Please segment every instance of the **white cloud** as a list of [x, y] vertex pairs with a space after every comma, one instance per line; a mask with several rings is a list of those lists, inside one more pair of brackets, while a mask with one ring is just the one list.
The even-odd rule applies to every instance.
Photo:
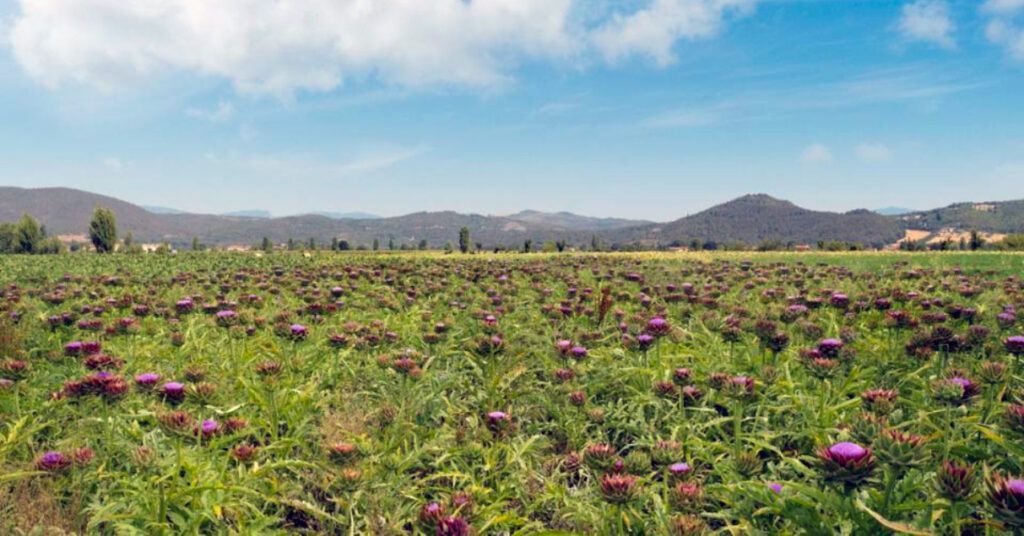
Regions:
[[[509, 82], [514, 68], [526, 60], [579, 61], [596, 52], [613, 61], [635, 54], [652, 56], [660, 64], [669, 63], [676, 40], [715, 36], [727, 15], [751, 6], [758, 0], [647, 0], [630, 3], [633, 11], [592, 20], [584, 14], [596, 11], [590, 0], [314, 0], [271, 2], [256, 0], [62, 0], [17, 0], [21, 11], [14, 17], [10, 40], [14, 56], [25, 71], [45, 85], [84, 84], [111, 90], [145, 77], [174, 72], [185, 72], [229, 80], [242, 92], [290, 97], [301, 91], [328, 92], [341, 86], [346, 79], [368, 79], [403, 87], [444, 86], [491, 87]], [[619, 5], [610, 0], [599, 0], [601, 6]]]
[[120, 171], [124, 169], [125, 165], [123, 161], [115, 157], [107, 157], [102, 160], [103, 166], [111, 170], [116, 171]]
[[801, 163], [808, 165], [827, 164], [833, 162], [833, 156], [831, 150], [825, 145], [819, 143], [815, 143], [806, 147], [802, 152], [800, 156]]
[[1015, 59], [1024, 61], [1024, 28], [1016, 25], [1009, 17], [1005, 18], [997, 18], [990, 20], [986, 27], [986, 37], [993, 43], [1004, 47], [1009, 55]]
[[952, 36], [955, 29], [950, 13], [948, 4], [943, 0], [917, 0], [903, 6], [898, 26], [905, 39], [912, 41], [929, 42], [945, 48], [951, 49], [956, 47], [956, 43]]
[[862, 143], [856, 146], [855, 151], [857, 155], [862, 161], [870, 163], [877, 163], [889, 161], [892, 157], [892, 152], [886, 145], [878, 143]]
[[607, 61], [615, 63], [633, 56], [648, 56], [661, 66], [669, 65], [676, 59], [672, 48], [679, 39], [691, 40], [710, 37], [718, 33], [726, 17], [731, 13], [744, 14], [755, 6], [755, 0], [653, 0], [648, 7], [629, 14], [616, 14], [602, 26], [594, 30], [591, 37], [595, 46]]
[[326, 160], [315, 155], [290, 153], [276, 154], [246, 154], [230, 153], [226, 154], [206, 153], [205, 157], [210, 163], [229, 169], [240, 170], [279, 179], [290, 177], [316, 179], [328, 179], [370, 173], [390, 168], [400, 163], [417, 157], [429, 151], [428, 147], [423, 145], [408, 147], [382, 147], [357, 153], [346, 160]]
[[227, 121], [233, 117], [235, 112], [235, 106], [230, 102], [220, 101], [217, 106], [211, 109], [193, 108], [186, 109], [186, 115], [193, 118], [214, 122], [223, 122]]
[[1024, 0], [987, 0], [982, 7], [982, 10], [989, 13], [1004, 14], [1011, 14], [1024, 9]]

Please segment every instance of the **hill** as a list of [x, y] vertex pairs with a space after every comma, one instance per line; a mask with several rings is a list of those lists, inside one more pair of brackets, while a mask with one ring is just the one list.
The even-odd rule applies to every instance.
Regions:
[[524, 210], [506, 217], [509, 219], [530, 224], [546, 227], [577, 231], [598, 230], [616, 229], [646, 225], [653, 222], [648, 221], [613, 218], [599, 218], [584, 216], [562, 211], [553, 213], [530, 210]]
[[894, 219], [865, 210], [859, 210], [843, 213], [814, 211], [799, 207], [788, 201], [780, 200], [764, 194], [746, 195], [695, 214], [664, 224], [657, 224], [615, 235], [620, 241], [629, 241], [631, 233], [634, 240], [685, 243], [695, 239], [704, 242], [714, 241], [719, 243], [740, 242], [753, 245], [770, 240], [777, 240], [786, 243], [800, 243], [813, 244], [819, 241], [861, 242], [868, 245], [879, 246], [896, 242], [902, 235], [902, 229]]
[[919, 211], [899, 216], [898, 220], [904, 228], [924, 230], [935, 232], [943, 229], [974, 230], [992, 233], [1024, 233], [1024, 200], [1014, 200], [1012, 201], [986, 202], [965, 202], [927, 211]]
[[277, 243], [312, 238], [322, 244], [338, 238], [355, 245], [368, 245], [375, 239], [384, 245], [393, 240], [396, 245], [417, 245], [422, 239], [435, 248], [456, 240], [460, 227], [469, 227], [473, 240], [489, 248], [500, 245], [518, 249], [528, 238], [537, 246], [548, 240], [564, 240], [577, 245], [588, 244], [595, 235], [606, 245], [639, 243], [647, 245], [689, 244], [692, 240], [723, 243], [741, 242], [751, 245], [773, 240], [794, 244], [814, 244], [820, 241], [858, 242], [873, 246], [889, 245], [900, 239], [908, 228], [934, 232], [945, 229], [975, 229], [992, 233], [1024, 232], [1024, 201], [955, 204], [945, 208], [890, 217], [863, 209], [840, 213], [809, 210], [765, 194], [747, 195], [665, 224], [625, 219], [587, 217], [566, 212], [548, 213], [528, 210], [507, 216], [490, 216], [452, 212], [419, 212], [402, 216], [381, 218], [368, 214], [312, 214], [284, 217], [262, 217], [194, 214], [177, 212], [159, 213], [110, 197], [68, 188], [29, 188], [0, 187], [0, 221], [16, 221], [25, 211], [34, 215], [55, 235], [83, 235], [96, 205], [112, 209], [117, 215], [122, 234], [131, 231], [139, 242], [168, 242], [179, 247], [190, 243], [193, 236], [210, 245], [253, 244], [266, 237]]
[[380, 218], [367, 214], [357, 214], [364, 218], [342, 218], [335, 214], [328, 216], [313, 214], [273, 218], [242, 216], [192, 214], [178, 212], [158, 214], [132, 204], [110, 197], [68, 188], [43, 188], [35, 189], [0, 187], [0, 221], [15, 221], [26, 212], [33, 215], [55, 235], [80, 235], [85, 232], [95, 207], [103, 206], [114, 210], [122, 234], [131, 231], [138, 242], [166, 242], [180, 246], [190, 243], [193, 236], [208, 244], [253, 244], [266, 237], [279, 244], [291, 238], [302, 240], [312, 238], [324, 244], [335, 238], [347, 240], [353, 245], [369, 245], [375, 238], [384, 244], [393, 239], [397, 245], [406, 244], [413, 245], [426, 238], [430, 247], [441, 247], [447, 242], [456, 240], [460, 227], [469, 227], [474, 240], [491, 247], [497, 243], [519, 248], [526, 238], [538, 242], [561, 239], [589, 240], [590, 234], [580, 235], [559, 227], [549, 227], [507, 218], [445, 212], [423, 212], [390, 218]]

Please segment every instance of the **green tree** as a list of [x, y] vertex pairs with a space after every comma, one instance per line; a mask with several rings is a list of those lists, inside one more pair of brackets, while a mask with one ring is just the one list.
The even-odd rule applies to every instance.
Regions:
[[116, 217], [111, 210], [101, 207], [95, 208], [89, 230], [90, 239], [98, 253], [108, 253], [114, 251], [117, 241]]
[[528, 239], [524, 240], [523, 248], [523, 252], [526, 253], [530, 253], [532, 250], [532, 239]]
[[428, 242], [426, 239], [422, 239], [419, 241], [418, 248], [420, 250], [427, 250], [428, 248]]
[[18, 245], [18, 236], [17, 225], [10, 223], [0, 223], [0, 253], [6, 254], [17, 253]]
[[469, 253], [472, 246], [470, 239], [470, 231], [468, 227], [462, 227], [459, 232], [459, 248], [462, 253]]
[[380, 245], [379, 239], [375, 237], [372, 243], [372, 250], [375, 251], [379, 251]]
[[42, 234], [41, 229], [37, 221], [30, 214], [24, 214], [17, 225], [16, 241], [18, 253], [35, 253], [39, 243], [42, 239]]
[[273, 245], [268, 237], [264, 236], [261, 243], [261, 250], [267, 253], [271, 253], [273, 250]]
[[49, 238], [45, 238], [37, 244], [37, 253], [44, 254], [58, 254], [66, 251], [65, 245], [57, 237], [51, 237]]
[[333, 251], [337, 251], [339, 248], [339, 242], [337, 237], [332, 237], [331, 248], [329, 248]]
[[388, 244], [388, 249], [393, 252], [396, 248], [395, 243], [393, 237], [389, 237]]
[[191, 247], [192, 251], [200, 251], [204, 248], [197, 236], [193, 236], [191, 244]]
[[347, 251], [351, 249], [351, 247], [348, 241], [346, 240], [339, 240], [338, 246], [338, 250], [341, 251]]
[[985, 239], [976, 230], [972, 230], [970, 234], [969, 245], [970, 250], [975, 251], [984, 247], [985, 243]]
[[1003, 249], [1012, 250], [1024, 250], [1024, 234], [1011, 234], [1006, 236], [1000, 244]]

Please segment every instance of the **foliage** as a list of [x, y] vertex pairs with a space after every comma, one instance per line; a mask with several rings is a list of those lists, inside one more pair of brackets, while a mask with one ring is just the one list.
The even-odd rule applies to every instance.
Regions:
[[[0, 533], [435, 533], [469, 523], [478, 534], [588, 533], [669, 534], [684, 530], [737, 534], [1011, 533], [1021, 514], [1009, 480], [1024, 473], [1022, 438], [1024, 371], [1010, 337], [1022, 334], [1024, 255], [1008, 253], [875, 253], [503, 254], [363, 253], [181, 253], [173, 257], [82, 255], [0, 258]], [[861, 451], [828, 448], [839, 442], [864, 445]]]
[[92, 243], [97, 252], [102, 253], [109, 253], [114, 251], [117, 243], [117, 237], [116, 218], [114, 214], [111, 210], [101, 207], [96, 207], [89, 228], [89, 235]]
[[470, 252], [472, 247], [472, 243], [470, 239], [470, 231], [468, 227], [462, 227], [459, 232], [459, 246], [460, 252], [464, 254]]

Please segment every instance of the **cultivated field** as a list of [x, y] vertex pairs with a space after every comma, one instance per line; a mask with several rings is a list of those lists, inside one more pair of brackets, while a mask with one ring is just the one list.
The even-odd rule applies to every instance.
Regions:
[[1024, 256], [1009, 254], [726, 254], [484, 255], [320, 254], [71, 255], [1, 257], [0, 394], [0, 533], [165, 533], [525, 534], [544, 533], [748, 534], [1013, 533], [1024, 525], [1024, 359]]

